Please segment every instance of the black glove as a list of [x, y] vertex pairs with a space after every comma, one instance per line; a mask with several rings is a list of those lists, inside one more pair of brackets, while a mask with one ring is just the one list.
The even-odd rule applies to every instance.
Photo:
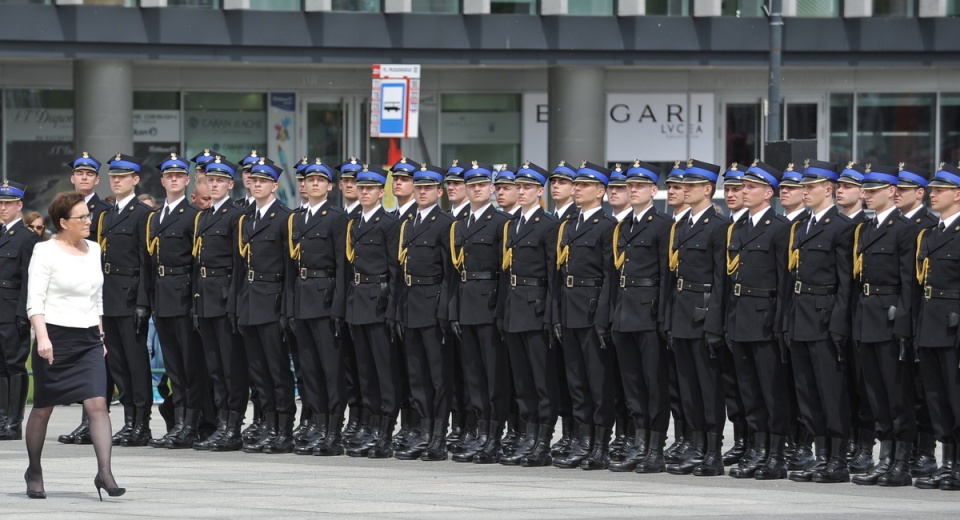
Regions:
[[394, 324], [395, 331], [395, 335], [398, 340], [402, 341], [404, 337], [404, 324], [400, 321], [396, 321]]
[[137, 305], [135, 308], [134, 318], [135, 316], [135, 328], [137, 334], [143, 334], [146, 330], [146, 326], [149, 320], [150, 314], [150, 310], [147, 306]]
[[502, 318], [496, 318], [495, 322], [496, 328], [499, 333], [500, 337], [502, 341], [505, 341], [504, 324], [504, 319]]
[[838, 334], [834, 333], [830, 333], [831, 339], [837, 351], [837, 360], [840, 364], [845, 362], [845, 349], [849, 338], [845, 336]]
[[232, 334], [239, 334], [238, 325], [238, 319], [236, 313], [226, 312], [226, 317], [231, 329]]
[[902, 362], [906, 361], [910, 358], [909, 356], [912, 345], [911, 339], [906, 337], [900, 336], [896, 336], [896, 339], [899, 345], [899, 353], [898, 360]]
[[333, 317], [332, 319], [334, 330], [334, 337], [342, 337], [343, 322], [343, 318], [337, 317]]
[[724, 338], [722, 336], [709, 332], [705, 332], [705, 340], [708, 347], [710, 351], [709, 354], [710, 358], [713, 359], [717, 357], [717, 354], [720, 348], [722, 348], [725, 342]]
[[440, 329], [441, 335], [441, 345], [447, 345], [449, 340], [448, 336], [450, 327], [450, 322], [447, 320], [438, 320], [438, 324]]
[[668, 341], [668, 334], [661, 326], [657, 326], [657, 335], [659, 340], [662, 345], [667, 345]]
[[30, 323], [28, 319], [18, 316], [17, 316], [15, 321], [17, 326], [18, 334], [23, 337], [28, 336], [30, 331]]
[[391, 319], [386, 319], [386, 325], [389, 332], [390, 343], [397, 345], [399, 339], [397, 336], [397, 326], [396, 321]]
[[459, 321], [455, 320], [450, 320], [450, 326], [451, 330], [458, 341], [462, 341], [462, 333]]
[[609, 328], [599, 325], [595, 325], [595, 329], [599, 339], [599, 344], [601, 349], [606, 349], [610, 343], [608, 342], [610, 331], [609, 333]]
[[280, 328], [281, 336], [283, 341], [289, 343], [293, 338], [290, 320], [292, 319], [282, 316], [280, 318]]
[[554, 338], [556, 339], [557, 343], [562, 345], [562, 328], [560, 324], [553, 324], [552, 329]]
[[667, 331], [666, 333], [665, 331], [666, 341], [666, 346], [667, 350], [673, 350], [674, 346], [674, 338], [673, 340], [672, 332]]
[[789, 335], [786, 333], [782, 332], [777, 335], [777, 340], [779, 347], [781, 358], [781, 364], [789, 364], [789, 356], [790, 342]]
[[542, 328], [542, 331], [544, 335], [545, 340], [549, 349], [554, 348], [554, 343], [555, 339], [553, 336], [552, 325], [545, 323]]
[[197, 314], [192, 313], [191, 315], [192, 325], [194, 330], [198, 332], [199, 332], [199, 318]]

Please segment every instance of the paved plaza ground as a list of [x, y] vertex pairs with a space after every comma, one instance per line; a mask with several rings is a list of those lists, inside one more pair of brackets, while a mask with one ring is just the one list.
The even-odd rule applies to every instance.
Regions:
[[[0, 442], [0, 519], [26, 518], [299, 518], [334, 517], [436, 519], [507, 518], [625, 518], [629, 517], [796, 518], [960, 518], [960, 493], [931, 490], [795, 483], [785, 480], [769, 482], [743, 481], [727, 477], [700, 478], [689, 476], [618, 474], [612, 472], [511, 467], [439, 462], [355, 459], [347, 457], [322, 458], [309, 456], [198, 452], [145, 448], [115, 448], [113, 468], [119, 484], [127, 488], [126, 496], [99, 501], [92, 482], [97, 469], [92, 446], [65, 446], [56, 442], [57, 435], [71, 431], [79, 421], [80, 407], [72, 406], [55, 409], [50, 425], [44, 457], [46, 500], [28, 500], [24, 494], [25, 447], [22, 441]], [[162, 422], [155, 411], [153, 423], [155, 436], [162, 429]], [[113, 413], [115, 429], [122, 423], [122, 414]]]

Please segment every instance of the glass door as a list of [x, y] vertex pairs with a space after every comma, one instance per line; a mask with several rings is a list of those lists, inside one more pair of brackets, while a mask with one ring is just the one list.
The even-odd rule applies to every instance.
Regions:
[[[325, 163], [332, 165], [338, 165], [347, 155], [346, 146], [348, 127], [348, 109], [344, 100], [337, 97], [320, 97], [302, 96], [300, 144], [299, 149], [303, 151], [296, 158], [297, 163], [302, 155], [307, 157], [311, 162], [318, 158]], [[331, 202], [338, 206], [341, 202], [339, 192], [335, 189], [330, 195]]]
[[761, 150], [763, 141], [762, 114], [762, 108], [759, 100], [741, 102], [737, 101], [729, 101], [724, 104], [724, 139], [723, 148], [724, 152], [723, 165], [724, 169], [733, 162], [749, 165], [756, 159], [761, 157]]

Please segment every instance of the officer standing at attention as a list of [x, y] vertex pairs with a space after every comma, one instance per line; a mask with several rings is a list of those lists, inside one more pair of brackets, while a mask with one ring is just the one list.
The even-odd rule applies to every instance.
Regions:
[[716, 476], [724, 473], [721, 453], [724, 418], [724, 397], [722, 388], [720, 351], [724, 342], [723, 333], [725, 286], [726, 279], [725, 242], [728, 221], [714, 210], [712, 200], [721, 167], [691, 159], [687, 163], [683, 178], [684, 202], [690, 206], [688, 217], [672, 225], [669, 262], [676, 280], [669, 302], [670, 320], [667, 325], [668, 341], [672, 341], [677, 365], [680, 391], [685, 417], [693, 433], [691, 448], [684, 453], [682, 462], [666, 466], [670, 474], [693, 474], [697, 476]]
[[449, 168], [447, 168], [444, 179], [445, 189], [450, 207], [449, 214], [456, 220], [463, 220], [469, 216], [469, 201], [467, 197], [466, 188], [463, 177], [464, 168], [459, 166], [458, 160], [454, 160]]
[[553, 318], [555, 333], [562, 343], [567, 380], [573, 414], [580, 426], [578, 439], [569, 455], [552, 461], [555, 467], [591, 470], [607, 469], [610, 461], [608, 453], [611, 431], [614, 421], [613, 360], [609, 301], [613, 292], [614, 277], [612, 239], [616, 220], [603, 214], [602, 205], [611, 170], [585, 161], [581, 165], [574, 180], [574, 199], [580, 209], [577, 219], [563, 222], [558, 232], [557, 249], [557, 270], [564, 285], [558, 290]]
[[[295, 388], [296, 396], [302, 396], [310, 391], [304, 388], [305, 384], [304, 379], [303, 368], [295, 332], [292, 328], [296, 320], [289, 320], [281, 326], [288, 327], [283, 341], [288, 344], [294, 369], [295, 379]], [[314, 419], [314, 409], [309, 406], [301, 406], [299, 420], [293, 431], [296, 446], [302, 446], [310, 442], [305, 440], [304, 435], [309, 435], [313, 441], [318, 430], [318, 426]], [[293, 213], [299, 213], [306, 210], [309, 206], [304, 175], [304, 169], [312, 163], [304, 156], [294, 164], [294, 174], [298, 189], [299, 201], [295, 208], [291, 208]], [[286, 296], [288, 291], [284, 291]]]
[[446, 437], [451, 398], [452, 353], [447, 345], [445, 332], [448, 328], [450, 292], [454, 284], [455, 270], [450, 259], [449, 231], [453, 218], [441, 209], [438, 203], [442, 190], [444, 170], [437, 166], [423, 164], [413, 177], [417, 213], [413, 220], [401, 223], [398, 258], [404, 279], [399, 292], [397, 323], [402, 324], [412, 405], [420, 419], [420, 425], [412, 430], [403, 447], [394, 456], [402, 460], [440, 461], [447, 458]]
[[200, 335], [214, 404], [218, 412], [218, 426], [216, 432], [193, 446], [196, 450], [235, 451], [241, 449], [243, 443], [240, 430], [247, 407], [249, 388], [248, 364], [242, 338], [236, 326], [235, 295], [241, 283], [248, 283], [242, 277], [238, 243], [239, 235], [238, 222], [243, 211], [228, 199], [238, 166], [216, 155], [214, 160], [205, 164], [205, 175], [212, 202], [210, 207], [200, 212], [197, 218], [193, 250], [194, 262], [194, 295], [192, 315], [196, 317], [196, 327]]
[[613, 254], [617, 286], [613, 300], [612, 334], [618, 359], [626, 406], [635, 426], [632, 448], [624, 453], [624, 460], [610, 463], [610, 470], [619, 472], [658, 473], [664, 470], [663, 450], [670, 417], [666, 351], [662, 339], [665, 302], [661, 296], [668, 288], [668, 261], [670, 218], [652, 207], [662, 169], [638, 160], [625, 172], [631, 212], [616, 225], [613, 237]]
[[784, 216], [791, 223], [795, 221], [807, 212], [803, 199], [803, 190], [801, 185], [802, 177], [802, 173], [795, 171], [793, 163], [789, 163], [783, 174], [780, 183], [779, 197]]
[[[108, 163], [111, 189], [117, 201], [116, 209], [101, 213], [98, 225], [99, 234], [97, 238], [102, 251], [105, 277], [103, 287], [104, 313], [103, 320], [108, 366], [120, 392], [120, 401], [124, 408], [124, 427], [114, 434], [114, 445], [126, 444], [144, 446], [150, 439], [149, 417], [153, 402], [150, 367], [146, 344], [147, 325], [150, 315], [149, 291], [151, 263], [146, 244], [146, 220], [152, 209], [138, 201], [134, 190], [140, 179], [141, 159], [117, 153]], [[130, 439], [138, 416], [141, 420], [136, 439]]]
[[939, 213], [939, 223], [935, 228], [923, 230], [917, 240], [916, 277], [922, 288], [915, 339], [920, 358], [920, 367], [935, 434], [942, 447], [942, 466], [932, 476], [918, 478], [914, 486], [925, 489], [960, 490], [960, 466], [957, 462], [957, 433], [960, 429], [960, 388], [957, 384], [960, 361], [960, 310], [957, 305], [960, 298], [957, 280], [960, 280], [960, 222], [956, 219], [960, 213], [960, 169], [949, 164], [942, 163], [929, 183], [931, 209]]
[[207, 397], [208, 384], [201, 343], [193, 327], [192, 312], [192, 254], [199, 209], [187, 202], [185, 194], [190, 181], [189, 174], [190, 164], [171, 153], [168, 158], [157, 166], [167, 195], [164, 204], [148, 216], [146, 227], [147, 249], [152, 261], [151, 271], [152, 279], [149, 294], [155, 325], [162, 350], [166, 372], [171, 384], [175, 419], [175, 427], [157, 442], [150, 442], [150, 446], [177, 449], [189, 449], [199, 441], [198, 422]]
[[302, 169], [305, 193], [308, 197], [305, 208], [288, 216], [288, 248], [293, 276], [292, 290], [285, 291], [286, 305], [300, 355], [304, 408], [309, 408], [313, 417], [294, 450], [296, 454], [326, 456], [343, 455], [341, 432], [345, 407], [342, 349], [337, 340], [343, 330], [346, 284], [344, 273], [347, 217], [343, 210], [332, 205], [328, 199], [336, 180], [335, 169], [318, 158]]
[[[245, 196], [239, 198], [234, 201], [240, 208], [245, 210], [245, 213], [250, 213], [255, 206], [256, 202], [251, 190], [252, 186], [250, 175], [251, 169], [254, 164], [258, 163], [261, 159], [256, 150], [251, 150], [250, 154], [242, 159], [240, 163], [241, 169], [242, 183], [245, 190]], [[272, 160], [264, 157], [266, 163], [272, 163]], [[195, 160], [199, 160], [198, 156]]]
[[805, 163], [803, 182], [805, 203], [811, 211], [809, 217], [791, 224], [788, 266], [793, 274], [794, 287], [788, 304], [790, 310], [785, 319], [785, 335], [790, 346], [801, 418], [814, 436], [817, 449], [817, 464], [805, 470], [791, 473], [790, 480], [801, 482], [839, 483], [849, 481], [849, 472], [844, 450], [849, 434], [851, 418], [846, 378], [846, 353], [851, 331], [849, 306], [852, 301], [852, 244], [854, 225], [851, 220], [840, 212], [833, 199], [839, 175], [835, 163], [810, 160]]
[[511, 217], [516, 217], [520, 209], [518, 201], [519, 192], [516, 183], [516, 178], [515, 173], [506, 166], [508, 165], [502, 165], [500, 169], [496, 172], [494, 179], [494, 186], [497, 203], [500, 210], [506, 213]]
[[[476, 433], [476, 416], [468, 413], [466, 409], [463, 368], [461, 360], [461, 347], [459, 338], [448, 329], [447, 344], [452, 350], [452, 361], [451, 390], [452, 394], [450, 431], [446, 439], [448, 446], [457, 445], [462, 441], [466, 431], [470, 430], [475, 439]], [[464, 168], [459, 165], [459, 161], [454, 159], [450, 167], [446, 169], [444, 180], [445, 189], [450, 207], [448, 214], [456, 221], [465, 221], [469, 215], [470, 202], [467, 196], [466, 187], [463, 177]]]
[[23, 184], [4, 180], [0, 186], [0, 296], [0, 363], [0, 440], [20, 440], [22, 436], [22, 425], [29, 384], [29, 377], [26, 370], [26, 363], [30, 349], [30, 324], [26, 316], [28, 272], [34, 246], [39, 240], [39, 236], [24, 225], [22, 218], [22, 201], [27, 187]]
[[289, 272], [288, 232], [287, 223], [291, 211], [275, 198], [282, 169], [262, 156], [250, 169], [250, 190], [255, 200], [253, 209], [244, 215], [238, 223], [238, 252], [242, 260], [243, 279], [239, 283], [235, 305], [238, 327], [243, 337], [250, 368], [251, 382], [258, 392], [263, 412], [263, 420], [256, 442], [243, 444], [243, 451], [249, 453], [291, 453], [294, 447], [292, 432], [296, 406], [294, 398], [294, 379], [290, 367], [290, 352], [283, 337], [287, 332], [283, 292], [292, 282], [293, 273]]
[[500, 464], [536, 467], [550, 465], [550, 446], [557, 417], [557, 389], [552, 330], [552, 303], [556, 288], [556, 247], [558, 220], [541, 209], [540, 202], [549, 172], [533, 163], [526, 162], [517, 170], [515, 179], [519, 206], [518, 217], [504, 223], [502, 276], [508, 277], [508, 286], [501, 298], [504, 333], [518, 405], [519, 418], [526, 426], [521, 440], [512, 454], [501, 457]]
[[742, 458], [729, 474], [736, 478], [755, 478], [759, 480], [784, 479], [787, 475], [784, 447], [790, 425], [791, 411], [787, 394], [793, 390], [783, 385], [786, 366], [782, 360], [789, 355], [785, 346], [777, 343], [782, 334], [784, 302], [790, 282], [787, 264], [789, 221], [775, 213], [770, 205], [779, 185], [780, 172], [757, 160], [744, 174], [742, 191], [744, 207], [748, 211], [743, 220], [729, 224], [727, 231], [727, 271], [731, 295], [726, 314], [726, 330], [747, 423], [754, 436], [753, 451]]
[[851, 162], [840, 173], [838, 180], [838, 187], [836, 197], [836, 204], [839, 208], [841, 212], [845, 215], [855, 224], [866, 221], [866, 216], [863, 212], [862, 197], [862, 184], [866, 170], [858, 165]]

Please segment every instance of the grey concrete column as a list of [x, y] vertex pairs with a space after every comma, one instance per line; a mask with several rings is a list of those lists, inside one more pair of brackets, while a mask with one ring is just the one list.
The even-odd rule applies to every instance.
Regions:
[[[131, 61], [113, 60], [77, 60], [74, 64], [74, 93], [75, 97], [74, 120], [74, 143], [76, 152], [88, 151], [104, 163], [113, 155], [119, 152], [131, 154], [133, 146], [132, 136], [133, 122], [133, 94], [132, 65]], [[105, 193], [109, 192], [108, 183], [100, 182], [99, 189]]]
[[548, 71], [548, 102], [549, 108], [548, 131], [548, 155], [550, 163], [547, 167], [551, 169], [562, 159], [577, 167], [584, 160], [605, 165], [605, 132], [606, 110], [605, 71], [603, 67], [573, 66], [553, 66]]

